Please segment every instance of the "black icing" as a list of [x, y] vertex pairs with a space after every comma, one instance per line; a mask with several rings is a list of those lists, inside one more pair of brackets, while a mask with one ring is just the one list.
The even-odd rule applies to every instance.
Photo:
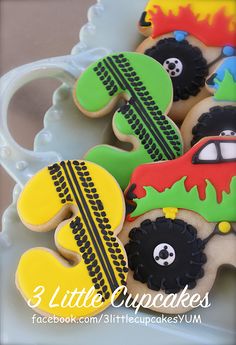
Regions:
[[210, 77], [206, 79], [206, 84], [209, 86], [213, 87], [215, 85], [215, 81], [214, 81], [217, 76], [217, 73], [213, 73]]
[[136, 183], [135, 185], [134, 183], [130, 185], [126, 193], [126, 199], [128, 200], [132, 200], [136, 198], [137, 197], [135, 193], [134, 192], [134, 191], [136, 187]]
[[[156, 45], [146, 50], [145, 54], [152, 57], [160, 63], [163, 64], [167, 59], [172, 58], [176, 58], [182, 62], [183, 68], [182, 72], [179, 76], [171, 77], [174, 91], [174, 101], [187, 100], [191, 96], [196, 96], [201, 90], [201, 89], [205, 84], [205, 80], [208, 74], [207, 62], [203, 56], [201, 50], [197, 47], [192, 46], [186, 39], [180, 42], [176, 41], [175, 38], [165, 38], [158, 41]], [[158, 80], [157, 83], [158, 86]]]
[[[148, 288], [152, 290], [164, 290], [166, 294], [173, 293], [177, 293], [187, 285], [189, 289], [193, 289], [196, 285], [199, 278], [203, 277], [204, 271], [202, 267], [206, 261], [206, 255], [203, 253], [204, 247], [203, 241], [197, 237], [197, 232], [194, 227], [179, 219], [173, 220], [162, 217], [155, 220], [157, 221], [152, 221], [148, 219], [142, 222], [139, 228], [132, 229], [129, 234], [130, 239], [128, 244], [125, 246], [127, 253], [130, 270], [135, 271], [133, 275], [134, 279], [147, 284]], [[175, 252], [175, 260], [169, 266], [162, 266], [158, 265], [153, 256], [154, 248], [161, 243], [166, 243], [173, 247]]]
[[132, 213], [135, 209], [136, 208], [136, 204], [132, 201], [136, 198], [136, 195], [134, 193], [135, 187], [136, 189], [136, 184], [131, 184], [128, 189], [125, 196], [126, 211], [126, 215], [128, 215]]
[[[94, 67], [94, 71], [105, 87], [112, 98], [117, 93], [118, 89], [127, 90], [130, 94], [131, 97], [125, 105], [121, 106], [118, 112], [125, 118], [140, 141], [146, 151], [149, 155], [152, 161], [158, 161], [168, 159], [173, 159], [180, 153], [181, 147], [181, 143], [172, 125], [166, 116], [162, 114], [162, 112], [133, 67], [127, 58], [122, 54], [109, 56], [101, 61]], [[148, 131], [144, 128], [147, 127]]]
[[[70, 223], [70, 227], [82, 257], [95, 288], [102, 297], [103, 302], [111, 296], [107, 286], [104, 281], [104, 274], [106, 275], [111, 291], [115, 291], [119, 284], [126, 285], [125, 274], [127, 270], [125, 258], [122, 253], [113, 231], [103, 203], [98, 193], [89, 170], [85, 162], [73, 160], [75, 161], [63, 161], [48, 167], [48, 169], [57, 191], [62, 204], [68, 201], [75, 202], [78, 208], [78, 214]], [[115, 270], [117, 271], [119, 278], [116, 277]], [[111, 262], [115, 265], [115, 269], [112, 267]]]
[[151, 22], [146, 21], [147, 13], [148, 12], [144, 11], [141, 16], [139, 23], [140, 26], [143, 27], [149, 27], [151, 26]]
[[192, 130], [193, 138], [191, 142], [191, 146], [195, 145], [199, 140], [205, 137], [210, 136], [229, 135], [232, 131], [231, 135], [235, 135], [236, 131], [236, 106], [232, 106], [228, 105], [229, 106], [216, 106], [209, 109], [209, 112], [203, 113], [199, 118], [197, 123]]

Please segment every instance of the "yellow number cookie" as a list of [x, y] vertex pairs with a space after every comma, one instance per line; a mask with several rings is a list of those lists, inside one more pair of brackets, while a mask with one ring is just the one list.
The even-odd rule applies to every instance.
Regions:
[[[18, 213], [23, 223], [30, 229], [34, 231], [47, 231], [57, 227], [55, 234], [55, 243], [58, 249], [59, 253], [46, 248], [33, 248], [23, 254], [19, 263], [16, 274], [16, 284], [21, 293], [30, 306], [43, 315], [54, 314], [58, 316], [68, 317], [72, 315], [77, 318], [97, 314], [110, 305], [113, 292], [120, 286], [125, 284], [127, 276], [127, 259], [123, 246], [116, 236], [120, 232], [125, 212], [123, 195], [115, 179], [104, 169], [93, 163], [82, 161], [62, 161], [42, 170], [33, 177], [25, 187], [18, 201]], [[113, 298], [119, 297], [117, 292]]]

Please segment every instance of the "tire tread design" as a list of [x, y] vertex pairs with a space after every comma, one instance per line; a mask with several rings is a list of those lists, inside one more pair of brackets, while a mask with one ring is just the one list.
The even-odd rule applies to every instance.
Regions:
[[196, 125], [192, 129], [192, 133], [193, 137], [191, 142], [191, 146], [193, 146], [201, 139], [207, 136], [218, 136], [223, 131], [227, 129], [236, 132], [236, 106], [230, 105], [220, 106], [211, 107], [208, 112], [203, 113], [199, 118]]
[[[132, 130], [134, 135], [138, 138], [144, 148], [149, 155], [152, 161], [156, 161], [169, 159], [173, 159], [181, 155], [182, 147], [182, 143], [177, 129], [172, 122], [167, 116], [163, 115], [155, 101], [128, 60], [123, 54], [119, 54], [102, 60], [94, 67], [94, 71], [105, 87], [111, 97], [115, 95], [120, 88], [124, 90], [130, 89], [132, 91], [133, 95], [127, 103], [118, 110], [118, 113], [122, 115], [126, 119]], [[137, 106], [137, 98], [141, 103], [143, 108], [147, 111], [150, 124], [149, 130], [145, 127]], [[114, 77], [112, 67], [117, 69], [121, 75], [121, 78]], [[157, 133], [159, 133], [159, 138], [156, 138]]]
[[196, 96], [201, 90], [201, 89], [205, 84], [205, 80], [208, 75], [209, 71], [208, 72], [207, 62], [203, 56], [201, 50], [197, 47], [192, 46], [186, 39], [178, 43], [175, 38], [171, 37], [172, 38], [165, 38], [158, 41], [156, 45], [146, 50], [144, 53], [145, 54], [152, 57], [160, 63], [163, 64], [166, 59], [171, 58], [176, 58], [180, 60], [183, 65], [183, 70], [180, 76], [178, 77], [171, 78], [172, 80], [174, 92], [174, 102], [181, 100], [186, 100], [192, 96]]
[[[88, 168], [84, 161], [72, 161], [71, 166], [76, 176], [87, 205], [87, 210], [92, 209], [93, 218], [95, 222], [98, 235], [104, 240], [102, 249], [100, 244], [100, 248], [103, 255], [107, 257], [107, 261], [112, 262], [114, 269], [118, 272], [119, 280], [115, 282], [114, 280], [110, 288], [112, 293], [119, 285], [126, 285], [126, 279], [125, 275], [128, 270], [126, 266], [126, 261], [119, 244], [113, 232], [103, 204], [92, 178]], [[70, 223], [71, 230], [87, 269], [95, 288], [102, 297], [104, 301], [110, 298], [109, 286], [109, 282], [103, 269], [101, 258], [91, 244], [93, 240], [89, 232], [86, 227], [85, 222], [82, 216], [76, 216]], [[60, 188], [64, 187], [64, 194], [59, 195], [62, 192], [56, 189], [57, 193], [63, 205], [66, 201], [76, 201], [72, 197], [73, 193], [67, 179], [63, 174], [63, 167], [69, 163], [62, 161], [64, 162], [54, 164], [48, 167], [50, 174], [56, 188], [60, 185]]]
[[[148, 219], [142, 222], [138, 228], [134, 228], [130, 231], [129, 236], [130, 240], [125, 247], [128, 257], [129, 268], [134, 272], [133, 275], [134, 279], [139, 281], [147, 285], [149, 289], [157, 291], [164, 290], [166, 294], [173, 293], [177, 293], [187, 285], [189, 289], [193, 289], [197, 285], [197, 280], [204, 276], [204, 271], [202, 267], [206, 261], [206, 256], [203, 252], [204, 248], [204, 243], [201, 239], [197, 238], [197, 231], [193, 226], [179, 219], [172, 220], [161, 216], [154, 221]], [[175, 262], [167, 267], [158, 265], [153, 258], [153, 248], [163, 242], [169, 243], [176, 251], [176, 255]]]

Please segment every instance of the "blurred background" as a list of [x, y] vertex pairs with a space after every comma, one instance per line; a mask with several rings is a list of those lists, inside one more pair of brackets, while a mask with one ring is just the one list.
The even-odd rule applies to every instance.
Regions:
[[[97, 0], [0, 0], [0, 74], [2, 75], [14, 68], [20, 65], [44, 58], [69, 54], [72, 48], [79, 40], [79, 33], [80, 29], [87, 21], [87, 10]], [[24, 87], [15, 94], [10, 105], [8, 118], [9, 122], [9, 127], [15, 140], [25, 148], [32, 148], [35, 135], [40, 131], [43, 126], [43, 118], [46, 111], [51, 105], [53, 91], [60, 85], [57, 81], [46, 79], [33, 82]], [[0, 165], [0, 218], [4, 211], [12, 201], [12, 189], [15, 184]]]

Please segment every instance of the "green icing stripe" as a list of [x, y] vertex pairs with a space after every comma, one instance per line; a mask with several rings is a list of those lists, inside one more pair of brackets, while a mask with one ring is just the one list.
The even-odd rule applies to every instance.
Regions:
[[223, 221], [236, 222], [236, 208], [231, 206], [236, 204], [236, 176], [234, 176], [231, 181], [229, 195], [225, 192], [222, 193], [222, 202], [218, 204], [217, 197], [215, 188], [209, 180], [205, 180], [207, 184], [206, 189], [206, 196], [205, 200], [201, 200], [198, 193], [197, 186], [195, 186], [188, 192], [186, 191], [184, 183], [187, 177], [184, 177], [178, 181], [170, 188], [165, 189], [163, 192], [159, 192], [152, 187], [144, 187], [146, 192], [146, 196], [140, 199], [133, 199], [137, 203], [137, 207], [131, 215], [132, 217], [136, 217], [146, 213], [147, 212], [158, 208], [173, 207], [185, 209], [193, 211], [199, 214], [210, 222], [218, 222]]

